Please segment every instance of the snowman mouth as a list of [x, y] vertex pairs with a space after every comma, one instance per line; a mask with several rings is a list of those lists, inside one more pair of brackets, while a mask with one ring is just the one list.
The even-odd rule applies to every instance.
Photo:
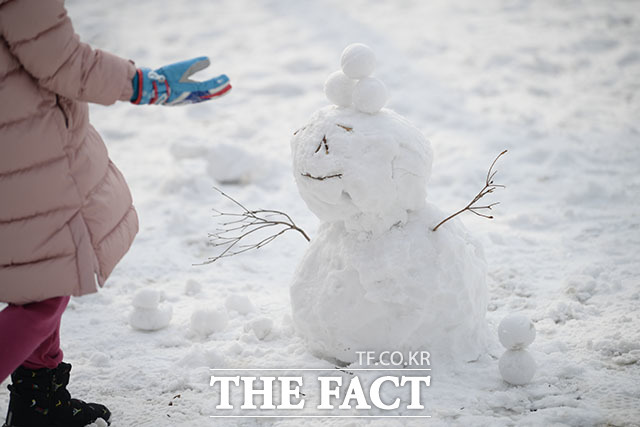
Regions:
[[301, 173], [302, 176], [315, 180], [322, 181], [329, 179], [335, 178], [340, 179], [342, 178], [342, 174], [340, 173], [328, 175], [320, 176], [314, 176], [309, 173]]

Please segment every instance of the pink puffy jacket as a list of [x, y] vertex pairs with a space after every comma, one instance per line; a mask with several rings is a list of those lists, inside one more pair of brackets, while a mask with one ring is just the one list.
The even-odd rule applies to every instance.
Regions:
[[89, 122], [87, 101], [107, 105], [119, 100], [129, 100], [132, 95], [131, 81], [135, 71], [133, 63], [81, 43], [66, 13], [63, 0], [0, 0], [0, 301], [22, 304], [65, 295], [81, 295], [96, 292], [131, 245], [138, 228], [137, 217], [128, 187], [121, 173], [109, 159], [105, 145]]

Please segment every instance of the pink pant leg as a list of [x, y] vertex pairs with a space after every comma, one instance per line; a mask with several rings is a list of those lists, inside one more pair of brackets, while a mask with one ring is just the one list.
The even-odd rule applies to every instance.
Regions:
[[26, 368], [35, 370], [45, 367], [50, 369], [57, 367], [63, 358], [63, 353], [60, 347], [60, 318], [58, 318], [55, 328], [52, 334], [47, 337], [22, 364]]
[[24, 363], [25, 367], [32, 369], [46, 368], [55, 368], [62, 360], [62, 352], [59, 346], [59, 334], [60, 320], [69, 300], [69, 296], [53, 298], [38, 302], [22, 305], [10, 305], [0, 312], [0, 381], [4, 380], [19, 366]]

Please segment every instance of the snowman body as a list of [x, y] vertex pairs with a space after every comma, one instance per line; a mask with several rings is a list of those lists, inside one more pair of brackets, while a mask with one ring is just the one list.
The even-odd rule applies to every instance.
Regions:
[[390, 110], [381, 108], [386, 98], [386, 89], [380, 81], [367, 75], [372, 69], [371, 50], [362, 44], [347, 48], [342, 58], [343, 70], [332, 74], [325, 85], [326, 96], [335, 104], [317, 111], [306, 124], [294, 134], [291, 142], [294, 176], [301, 196], [311, 210], [321, 221], [320, 229], [296, 270], [291, 287], [291, 296], [294, 325], [317, 355], [347, 363], [356, 362], [359, 351], [397, 351], [402, 352], [429, 351], [435, 360], [467, 361], [476, 359], [484, 349], [487, 294], [485, 281], [486, 269], [482, 248], [455, 217], [434, 232], [433, 228], [445, 215], [426, 200], [426, 187], [431, 171], [433, 156], [430, 144], [421, 132], [406, 119]]

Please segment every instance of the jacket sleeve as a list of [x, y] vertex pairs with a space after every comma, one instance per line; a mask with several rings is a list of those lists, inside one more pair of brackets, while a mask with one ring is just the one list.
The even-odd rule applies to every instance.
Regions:
[[118, 100], [129, 100], [132, 95], [132, 79], [135, 73], [135, 67], [132, 62], [98, 49], [94, 49], [79, 40], [65, 9], [63, 0], [0, 0], [0, 31], [10, 50], [26, 70], [44, 87], [62, 96], [77, 100], [109, 105]]

